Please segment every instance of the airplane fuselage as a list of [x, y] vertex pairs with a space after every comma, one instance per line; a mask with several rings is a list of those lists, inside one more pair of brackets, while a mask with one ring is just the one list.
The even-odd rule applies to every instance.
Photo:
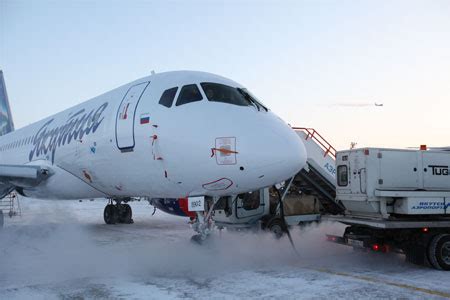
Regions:
[[[245, 106], [209, 101], [201, 83], [216, 83], [236, 88], [244, 88], [238, 84], [225, 78], [207, 73], [186, 71], [162, 73], [143, 78], [118, 88], [45, 119], [0, 137], [0, 165], [46, 165], [53, 175], [37, 186], [22, 188], [23, 195], [37, 198], [58, 199], [76, 199], [106, 197], [181, 197], [201, 195], [217, 196], [235, 194], [268, 186], [285, 180], [300, 170], [305, 163], [306, 156], [304, 146], [290, 127], [270, 111], [251, 105]], [[178, 105], [183, 86], [196, 85], [202, 99]], [[169, 90], [174, 89], [173, 103], [169, 106], [160, 104], [162, 95]]]

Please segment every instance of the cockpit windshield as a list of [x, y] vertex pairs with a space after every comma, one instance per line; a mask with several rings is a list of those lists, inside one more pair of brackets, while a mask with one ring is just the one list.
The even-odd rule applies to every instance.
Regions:
[[209, 101], [217, 102], [221, 102], [231, 104], [242, 106], [250, 106], [251, 102], [246, 99], [241, 93], [239, 93], [237, 89], [230, 86], [225, 85], [216, 83], [201, 83], [201, 87], [202, 87]]
[[265, 105], [264, 105], [252, 94], [245, 88], [237, 88], [238, 91], [249, 101], [259, 110], [265, 110], [267, 113], [268, 109]]
[[204, 82], [200, 84], [203, 89], [205, 94], [209, 101], [215, 102], [219, 102], [237, 105], [242, 106], [254, 106], [259, 110], [263, 109], [267, 111], [267, 109], [261, 104], [245, 89], [236, 88], [222, 84], [208, 82]]

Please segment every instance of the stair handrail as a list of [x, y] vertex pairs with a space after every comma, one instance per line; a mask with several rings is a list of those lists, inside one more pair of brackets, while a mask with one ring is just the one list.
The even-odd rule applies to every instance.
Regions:
[[307, 133], [305, 140], [307, 140], [310, 138], [314, 140], [318, 144], [319, 144], [324, 152], [324, 157], [326, 157], [329, 153], [335, 160], [336, 158], [336, 149], [324, 138], [313, 128], [299, 127], [292, 127], [292, 129], [297, 130], [303, 131]]

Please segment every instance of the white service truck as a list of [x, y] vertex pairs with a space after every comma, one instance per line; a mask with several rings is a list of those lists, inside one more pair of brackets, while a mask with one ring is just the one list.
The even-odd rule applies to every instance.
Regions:
[[374, 148], [366, 148], [336, 152], [336, 201], [345, 207], [345, 214], [338, 216], [327, 216], [326, 219], [340, 222], [348, 225], [343, 236], [327, 236], [330, 241], [352, 246], [356, 248], [369, 249], [382, 252], [399, 251], [405, 254], [408, 261], [417, 264], [428, 264], [437, 269], [450, 270], [450, 151], [388, 149]]
[[[292, 226], [308, 224], [320, 221], [322, 211], [320, 203], [316, 196], [300, 192], [293, 180], [289, 185], [282, 189], [280, 195], [272, 188], [267, 188], [243, 194], [232, 196], [221, 197], [214, 207], [213, 214], [213, 219], [217, 228], [226, 228], [230, 230], [257, 229], [261, 229], [271, 231], [279, 238], [286, 232], [286, 226]], [[280, 201], [279, 196], [281, 196], [283, 207], [281, 212], [280, 208]]]

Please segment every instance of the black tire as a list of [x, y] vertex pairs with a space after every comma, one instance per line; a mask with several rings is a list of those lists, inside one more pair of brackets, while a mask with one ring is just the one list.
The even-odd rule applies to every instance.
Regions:
[[127, 224], [131, 224], [133, 223], [132, 214], [132, 210], [131, 206], [127, 204], [122, 204], [119, 210], [119, 222], [122, 223]]
[[286, 231], [286, 229], [284, 223], [281, 219], [281, 218], [276, 217], [276, 218], [271, 219], [268, 223], [266, 227], [267, 230], [273, 234], [276, 239], [280, 239], [284, 234]]
[[195, 235], [193, 235], [190, 240], [195, 244], [201, 245], [205, 242], [205, 238], [204, 238], [199, 234]]
[[104, 213], [104, 220], [106, 224], [116, 224], [118, 221], [119, 216], [118, 211], [118, 210], [115, 205], [109, 204], [105, 206]]
[[430, 243], [428, 247], [428, 256], [430, 264], [436, 269], [450, 271], [450, 234], [439, 234], [434, 236]]

